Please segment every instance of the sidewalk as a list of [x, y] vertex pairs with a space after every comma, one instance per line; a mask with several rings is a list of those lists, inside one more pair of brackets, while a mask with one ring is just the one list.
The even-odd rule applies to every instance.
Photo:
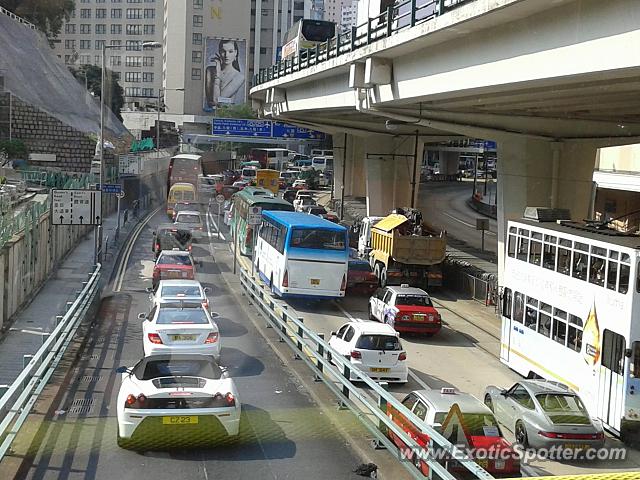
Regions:
[[[23, 355], [34, 354], [43, 343], [43, 335], [54, 330], [56, 316], [64, 314], [66, 302], [76, 299], [76, 291], [82, 290], [82, 282], [87, 280], [88, 274], [93, 271], [94, 245], [92, 230], [83, 238], [45, 282], [30, 303], [15, 315], [11, 326], [0, 339], [0, 385], [10, 385], [23, 369]], [[102, 271], [102, 282], [108, 280], [121, 247], [136, 223], [135, 219], [129, 220], [126, 225], [121, 225], [119, 241], [115, 243], [115, 234], [117, 223], [117, 216], [114, 212], [103, 221], [104, 240], [108, 239], [108, 250]], [[140, 211], [138, 218], [142, 218], [144, 212]]]

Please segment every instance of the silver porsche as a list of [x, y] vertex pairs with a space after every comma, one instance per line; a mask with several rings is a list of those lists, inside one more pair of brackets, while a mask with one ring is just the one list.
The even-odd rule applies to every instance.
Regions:
[[549, 448], [553, 447], [577, 450], [602, 447], [604, 443], [604, 435], [601, 422], [591, 417], [578, 395], [562, 384], [541, 380], [522, 380], [506, 390], [491, 385], [485, 391], [484, 402], [493, 412], [499, 422], [514, 433], [517, 442], [525, 448]]

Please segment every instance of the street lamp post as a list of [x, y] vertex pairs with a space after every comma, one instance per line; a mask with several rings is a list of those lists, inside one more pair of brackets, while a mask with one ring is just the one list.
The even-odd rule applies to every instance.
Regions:
[[[102, 43], [101, 68], [100, 129], [100, 135], [99, 160], [100, 164], [99, 175], [99, 183], [101, 191], [104, 179], [104, 135], [105, 111], [105, 90], [106, 68], [106, 49], [117, 49], [122, 48], [122, 45], [106, 45], [106, 41]], [[103, 230], [100, 224], [94, 244], [94, 261], [96, 264], [102, 260]], [[162, 44], [158, 42], [142, 42], [142, 48], [161, 48]], [[104, 208], [103, 203], [101, 200], [100, 222], [104, 221]], [[102, 196], [102, 191], [100, 195]]]

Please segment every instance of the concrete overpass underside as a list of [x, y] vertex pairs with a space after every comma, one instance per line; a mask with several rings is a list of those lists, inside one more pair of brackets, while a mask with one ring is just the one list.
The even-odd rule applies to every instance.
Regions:
[[598, 147], [637, 143], [640, 138], [640, 2], [629, 0], [475, 0], [438, 17], [300, 71], [254, 87], [251, 93], [254, 104], [264, 115], [319, 129], [334, 135], [337, 196], [343, 186], [347, 195], [367, 195], [369, 214], [383, 214], [393, 207], [411, 203], [416, 169], [425, 142], [438, 142], [466, 136], [498, 141], [499, 239], [504, 238], [505, 219], [520, 217], [526, 205], [568, 207], [576, 219], [588, 217], [592, 200], [592, 176]]

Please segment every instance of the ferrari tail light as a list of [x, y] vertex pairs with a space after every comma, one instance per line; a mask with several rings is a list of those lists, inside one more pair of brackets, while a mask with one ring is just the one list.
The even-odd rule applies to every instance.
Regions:
[[398, 357], [398, 360], [401, 361], [405, 361], [407, 357], [406, 352], [401, 352]]
[[126, 406], [130, 407], [134, 405], [135, 404], [137, 399], [136, 398], [133, 394], [129, 394], [126, 399]]
[[235, 396], [230, 392], [229, 392], [225, 395], [225, 399], [226, 401], [228, 406], [235, 406]]
[[141, 394], [138, 395], [137, 400], [140, 405], [141, 405], [145, 403], [147, 398], [146, 397], [145, 395], [141, 393]]
[[154, 344], [163, 344], [162, 340], [158, 334], [156, 333], [149, 333], [148, 336], [149, 341]]
[[217, 342], [219, 337], [219, 334], [216, 332], [212, 332], [211, 334], [210, 332], [204, 343], [207, 344], [213, 344]]
[[282, 286], [284, 287], [288, 287], [288, 272], [286, 269], [283, 276]]
[[362, 355], [360, 351], [354, 350], [352, 352], [351, 350], [350, 357], [353, 359], [361, 359], [362, 357]]

